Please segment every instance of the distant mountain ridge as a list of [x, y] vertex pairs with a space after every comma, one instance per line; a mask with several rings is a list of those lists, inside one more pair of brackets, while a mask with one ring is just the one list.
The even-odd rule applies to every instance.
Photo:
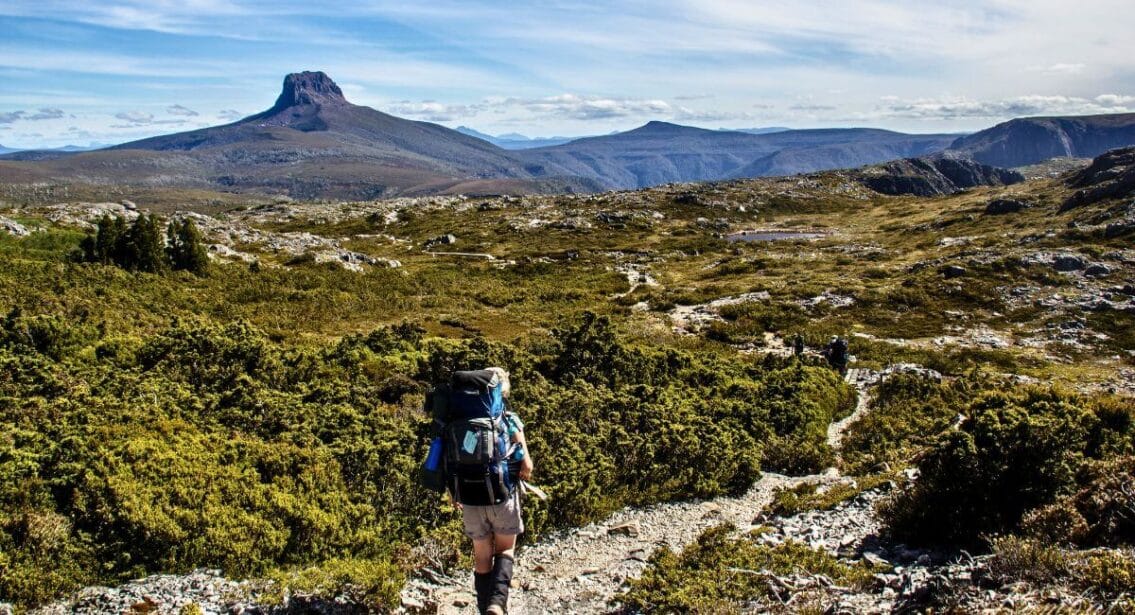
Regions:
[[611, 188], [632, 189], [672, 182], [707, 181], [736, 178], [795, 174], [839, 168], [856, 167], [896, 159], [922, 156], [941, 151], [955, 139], [957, 135], [910, 135], [883, 130], [862, 128], [777, 131], [763, 134], [710, 130], [657, 121], [653, 121], [637, 129], [612, 135], [579, 139], [563, 145], [525, 151], [522, 155], [532, 163], [565, 170], [571, 174], [590, 177]]
[[542, 137], [532, 138], [516, 133], [493, 136], [465, 126], [460, 126], [454, 130], [464, 134], [475, 137], [507, 150], [527, 149], [559, 145], [575, 140], [581, 137]]
[[951, 159], [969, 156], [986, 165], [1017, 166], [1055, 155], [1092, 156], [1099, 150], [1135, 143], [1135, 114], [1073, 118], [1028, 118], [1007, 122], [977, 134], [958, 138], [957, 134], [908, 134], [871, 128], [710, 130], [657, 121], [626, 132], [575, 139], [552, 145], [516, 134], [495, 137], [464, 127], [457, 131], [432, 123], [404, 119], [349, 102], [332, 79], [320, 71], [288, 74], [272, 107], [230, 124], [143, 139], [92, 152], [42, 151], [0, 155], [0, 182], [70, 182], [185, 187], [287, 194], [294, 197], [364, 199], [459, 192], [472, 194], [592, 191], [641, 188], [672, 182], [693, 182], [792, 174], [856, 167], [947, 152]]
[[1111, 149], [1135, 145], [1135, 113], [1087, 116], [1037, 117], [1014, 119], [973, 134], [961, 137], [950, 145], [950, 150], [973, 158], [981, 163], [1004, 167], [1024, 166], [1057, 157], [1093, 158]]

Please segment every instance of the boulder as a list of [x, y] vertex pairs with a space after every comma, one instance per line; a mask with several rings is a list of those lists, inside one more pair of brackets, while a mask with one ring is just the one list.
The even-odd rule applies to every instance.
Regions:
[[1092, 277], [1102, 277], [1110, 275], [1112, 272], [1111, 268], [1103, 264], [1097, 263], [1089, 266], [1084, 269], [1084, 275]]
[[947, 279], [957, 278], [966, 275], [967, 271], [965, 268], [957, 265], [947, 265], [940, 269], [941, 274]]
[[29, 235], [30, 231], [23, 225], [13, 220], [0, 216], [0, 230], [14, 236], [21, 237]]
[[1135, 220], [1125, 220], [1117, 222], [1111, 223], [1106, 226], [1104, 230], [1104, 238], [1114, 238], [1130, 234], [1135, 230]]
[[986, 207], [985, 214], [990, 215], [1001, 215], [1015, 213], [1019, 212], [1029, 207], [1029, 204], [1023, 201], [1015, 199], [1001, 198], [989, 202]]
[[1060, 255], [1053, 258], [1052, 266], [1056, 271], [1063, 272], [1077, 271], [1085, 269], [1088, 265], [1087, 261], [1082, 257], [1074, 255]]

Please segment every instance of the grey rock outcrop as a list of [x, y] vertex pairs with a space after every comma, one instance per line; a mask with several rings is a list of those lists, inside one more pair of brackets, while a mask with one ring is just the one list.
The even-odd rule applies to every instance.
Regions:
[[1060, 212], [1110, 199], [1127, 197], [1135, 194], [1135, 146], [1110, 151], [1096, 158], [1089, 167], [1071, 176], [1067, 182], [1067, 186], [1079, 189], [1061, 205]]
[[23, 225], [6, 217], [0, 216], [0, 230], [13, 236], [22, 237], [29, 235], [31, 231], [30, 231]]
[[911, 158], [890, 162], [865, 171], [861, 181], [866, 187], [882, 194], [893, 195], [935, 196], [952, 194], [968, 188], [985, 185], [992, 186], [1010, 185], [1024, 181], [1024, 176], [1014, 171], [988, 166], [971, 160], [942, 157]]

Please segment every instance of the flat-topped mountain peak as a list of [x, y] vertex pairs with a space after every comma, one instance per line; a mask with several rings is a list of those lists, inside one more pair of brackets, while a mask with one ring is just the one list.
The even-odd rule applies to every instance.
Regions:
[[295, 106], [310, 105], [342, 105], [349, 104], [345, 98], [341, 89], [327, 74], [321, 71], [305, 71], [286, 75], [284, 80], [282, 90], [274, 105], [272, 110], [280, 110]]

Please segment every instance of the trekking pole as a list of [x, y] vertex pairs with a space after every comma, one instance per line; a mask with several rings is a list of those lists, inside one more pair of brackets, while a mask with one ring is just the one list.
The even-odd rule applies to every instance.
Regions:
[[520, 484], [523, 493], [530, 493], [542, 501], [546, 501], [549, 497], [542, 489], [521, 479]]

